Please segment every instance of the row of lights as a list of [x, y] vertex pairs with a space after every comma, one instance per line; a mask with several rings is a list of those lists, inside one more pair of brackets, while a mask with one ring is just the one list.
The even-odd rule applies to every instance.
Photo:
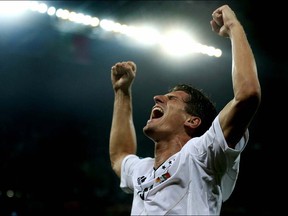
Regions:
[[177, 31], [173, 30], [164, 35], [160, 34], [155, 28], [147, 27], [139, 27], [131, 26], [105, 19], [100, 20], [98, 17], [95, 17], [81, 13], [79, 13], [65, 9], [59, 8], [58, 9], [53, 6], [49, 6], [43, 2], [33, 1], [2, 1], [0, 4], [0, 15], [8, 11], [10, 15], [12, 11], [17, 12], [29, 10], [40, 13], [58, 17], [60, 19], [67, 20], [76, 23], [85, 25], [94, 28], [99, 26], [104, 30], [123, 34], [134, 39], [139, 42], [146, 45], [160, 45], [165, 52], [174, 56], [179, 56], [179, 57], [187, 55], [194, 53], [200, 53], [205, 54], [209, 56], [219, 57], [222, 55], [222, 51], [218, 49], [211, 46], [204, 45], [197, 42], [189, 35], [184, 31]]

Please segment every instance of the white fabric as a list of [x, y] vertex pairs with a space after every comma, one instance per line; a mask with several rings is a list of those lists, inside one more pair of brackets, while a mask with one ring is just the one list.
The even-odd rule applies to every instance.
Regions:
[[224, 138], [217, 116], [208, 131], [201, 137], [194, 138], [187, 142], [181, 150], [170, 158], [161, 166], [155, 171], [153, 167], [154, 163], [154, 158], [146, 158], [142, 159], [134, 155], [129, 155], [122, 161], [121, 180], [120, 187], [127, 193], [134, 193], [134, 197], [132, 205], [131, 215], [219, 215], [220, 213], [222, 202], [228, 199], [234, 188], [238, 176], [240, 159], [240, 154], [248, 142], [249, 134], [247, 130], [241, 140], [234, 149], [229, 148]]

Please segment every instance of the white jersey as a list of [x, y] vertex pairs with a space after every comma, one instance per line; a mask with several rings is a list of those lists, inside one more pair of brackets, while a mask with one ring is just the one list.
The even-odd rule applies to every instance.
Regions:
[[144, 158], [142, 159], [135, 155], [130, 155], [126, 156], [122, 163], [121, 178], [120, 187], [127, 193], [134, 193], [134, 197], [132, 205], [131, 215], [219, 215], [221, 210], [222, 202], [228, 199], [234, 188], [238, 176], [240, 159], [240, 154], [248, 142], [249, 134], [247, 130], [242, 138], [234, 149], [229, 148], [224, 138], [220, 125], [218, 115], [209, 129], [203, 136], [194, 138], [188, 141], [179, 152], [172, 156], [166, 161], [155, 171], [153, 167], [154, 163], [154, 158]]

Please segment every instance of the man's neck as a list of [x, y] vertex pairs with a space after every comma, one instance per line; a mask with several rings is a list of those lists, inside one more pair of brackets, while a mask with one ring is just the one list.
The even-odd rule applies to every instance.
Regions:
[[178, 140], [169, 141], [165, 141], [155, 142], [154, 159], [155, 157], [154, 168], [155, 169], [156, 169], [168, 159], [173, 155], [180, 151], [185, 144], [188, 140], [182, 141], [180, 140], [182, 139], [176, 139]]

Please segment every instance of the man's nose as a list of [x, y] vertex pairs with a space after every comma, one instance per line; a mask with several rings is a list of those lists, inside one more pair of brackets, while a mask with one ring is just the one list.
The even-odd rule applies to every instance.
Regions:
[[163, 95], [157, 95], [153, 97], [153, 98], [156, 104], [157, 103], [163, 103], [165, 100], [165, 96]]

